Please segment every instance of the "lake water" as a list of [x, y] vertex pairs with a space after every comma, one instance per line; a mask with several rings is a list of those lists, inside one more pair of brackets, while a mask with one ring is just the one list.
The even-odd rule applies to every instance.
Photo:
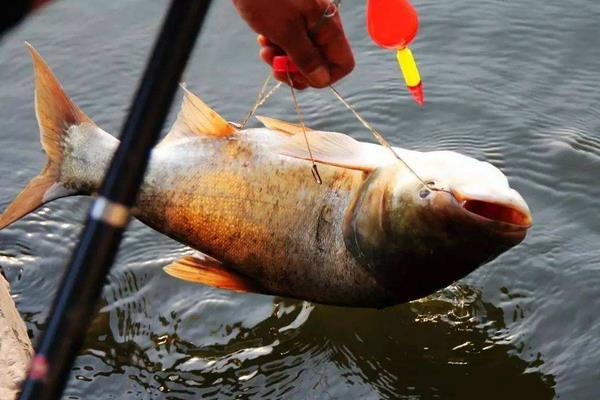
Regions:
[[[160, 270], [187, 249], [136, 221], [131, 225], [105, 287], [100, 308], [90, 328], [65, 393], [67, 399], [117, 399], [268, 398], [295, 399], [399, 398], [410, 399], [600, 399], [600, 184], [600, 3], [596, 0], [501, 1], [497, 0], [414, 1], [421, 17], [421, 31], [412, 47], [421, 68], [427, 104], [422, 110], [411, 101], [398, 72], [393, 53], [377, 48], [366, 35], [363, 2], [345, 2], [342, 15], [357, 59], [356, 70], [338, 88], [395, 145], [419, 150], [450, 149], [489, 161], [501, 168], [529, 203], [536, 223], [525, 242], [452, 286], [423, 300], [380, 311], [331, 307], [266, 296], [235, 294], [174, 280]], [[33, 107], [33, 79], [30, 60], [22, 41], [28, 40], [43, 54], [77, 104], [105, 130], [118, 133], [168, 2], [164, 1], [120, 1], [62, 0], [38, 13], [0, 41], [0, 210], [44, 165]], [[8, 276], [19, 308], [35, 341], [39, 336], [65, 264], [77, 238], [90, 199], [81, 197], [58, 200], [0, 232], [0, 264]], [[254, 36], [239, 18], [228, 0], [214, 3], [184, 79], [190, 88], [230, 120], [241, 120], [252, 104], [268, 69], [258, 60]], [[348, 133], [359, 139], [371, 140], [370, 135], [327, 91], [303, 92], [299, 98], [309, 126]], [[288, 91], [281, 91], [262, 108], [260, 113], [296, 121]], [[168, 122], [172, 123], [179, 97]]]

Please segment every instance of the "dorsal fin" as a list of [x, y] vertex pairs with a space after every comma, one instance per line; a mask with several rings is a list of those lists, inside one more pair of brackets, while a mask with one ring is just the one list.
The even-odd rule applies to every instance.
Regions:
[[[394, 161], [393, 155], [383, 147], [373, 144], [360, 142], [347, 135], [335, 132], [313, 131], [307, 131], [306, 139], [308, 140], [314, 161], [319, 163], [369, 172], [380, 166], [388, 163]], [[302, 135], [295, 135], [290, 137], [282, 143], [278, 144], [277, 151], [280, 154], [295, 158], [310, 160], [311, 158], [307, 148], [306, 141]]]
[[183, 137], [198, 136], [221, 137], [227, 137], [236, 133], [237, 129], [229, 123], [199, 98], [182, 85], [181, 86], [184, 92], [181, 108], [176, 120], [171, 129], [164, 140], [170, 140]]
[[[292, 124], [288, 122], [276, 119], [269, 117], [256, 115], [256, 117], [265, 127], [273, 130], [282, 132], [290, 135], [294, 135], [304, 133], [301, 125]], [[306, 131], [312, 131], [312, 128], [305, 127]]]

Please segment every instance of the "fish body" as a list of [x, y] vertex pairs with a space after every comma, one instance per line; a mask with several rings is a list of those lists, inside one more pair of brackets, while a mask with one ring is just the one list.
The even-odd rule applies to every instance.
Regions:
[[[147, 173], [139, 194], [134, 213], [137, 218], [154, 229], [220, 261], [246, 276], [250, 276], [268, 293], [307, 298], [320, 302], [342, 304], [350, 298], [360, 304], [384, 296], [381, 288], [345, 247], [342, 228], [344, 214], [364, 179], [363, 172], [328, 166], [318, 168], [324, 183], [318, 186], [308, 170], [306, 161], [276, 155], [269, 151], [269, 145], [281, 142], [281, 135], [268, 129], [249, 129], [227, 138], [183, 137], [160, 144], [152, 152]], [[111, 135], [103, 135], [92, 145], [79, 142], [69, 146], [63, 162], [62, 176], [67, 177], [71, 187], [85, 188], [88, 193], [98, 188], [108, 162], [118, 143]], [[73, 137], [89, 137], [89, 126], [71, 131]], [[89, 148], [95, 148], [91, 158]]]
[[[407, 163], [399, 162], [387, 148], [360, 142], [340, 133], [308, 131], [323, 183], [318, 185], [310, 173], [310, 164], [298, 126], [263, 117], [264, 128], [237, 130], [185, 88], [184, 100], [177, 120], [167, 137], [152, 151], [148, 169], [133, 214], [147, 225], [211, 257], [185, 257], [165, 269], [173, 276], [222, 288], [293, 297], [326, 304], [367, 307], [384, 307], [424, 296], [453, 282], [522, 240], [532, 220], [523, 198], [510, 188], [503, 174], [492, 166], [450, 151], [425, 153], [395, 149]], [[31, 48], [36, 74], [36, 109], [43, 145], [50, 159], [47, 168], [26, 188], [0, 218], [0, 229], [46, 202], [69, 195], [95, 193], [119, 141], [98, 127], [70, 101], [37, 52]]]

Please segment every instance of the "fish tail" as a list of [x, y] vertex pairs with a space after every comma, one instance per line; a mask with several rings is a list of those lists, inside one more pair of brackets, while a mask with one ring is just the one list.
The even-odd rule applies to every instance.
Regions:
[[8, 207], [0, 217], [0, 230], [48, 202], [61, 197], [77, 194], [79, 191], [60, 182], [61, 174], [61, 167], [64, 157], [64, 140], [71, 127], [93, 123], [69, 98], [52, 72], [40, 55], [30, 44], [26, 43], [33, 60], [35, 79], [35, 110], [40, 132], [41, 144], [47, 156], [47, 163], [41, 172], [35, 177], [28, 184]]

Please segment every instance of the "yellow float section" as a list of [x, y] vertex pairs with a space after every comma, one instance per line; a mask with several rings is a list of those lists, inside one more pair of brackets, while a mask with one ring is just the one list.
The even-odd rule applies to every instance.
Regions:
[[418, 85], [421, 81], [420, 75], [412, 52], [409, 48], [405, 48], [397, 51], [397, 59], [406, 83], [407, 87], [414, 87]]

